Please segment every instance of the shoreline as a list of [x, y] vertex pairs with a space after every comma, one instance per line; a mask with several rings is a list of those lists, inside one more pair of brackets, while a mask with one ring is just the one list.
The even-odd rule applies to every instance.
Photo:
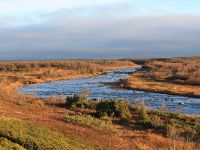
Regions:
[[[132, 74], [132, 75], [125, 79], [120, 82], [119, 84], [121, 84], [124, 86], [122, 88], [133, 90], [150, 92], [155, 93], [165, 94], [170, 95], [187, 97], [192, 98], [200, 98], [200, 94], [196, 94], [192, 92], [195, 92], [196, 87], [195, 87], [188, 85], [180, 85], [168, 82], [169, 83], [163, 82], [149, 81], [143, 78], [138, 75], [138, 72], [136, 72]], [[181, 90], [185, 88], [189, 88], [190, 90], [190, 92], [187, 92], [187, 90]], [[199, 89], [200, 91], [200, 86]]]
[[[106, 70], [102, 72], [98, 72], [93, 74], [71, 75], [63, 77], [53, 78], [39, 79], [41, 80], [35, 81], [32, 83], [24, 84], [18, 81], [17, 82], [6, 85], [7, 83], [3, 84], [1, 84], [5, 87], [1, 89], [8, 90], [15, 90], [19, 87], [29, 85], [37, 84], [46, 83], [58, 81], [67, 80], [79, 78], [86, 78], [93, 77], [107, 73], [110, 70], [115, 69], [130, 68], [136, 68], [139, 66], [137, 65], [132, 65], [134, 66], [113, 67], [106, 68]], [[16, 92], [19, 94], [21, 93]]]
[[[126, 89], [139, 91], [150, 92], [154, 93], [165, 94], [175, 96], [179, 96], [191, 98], [200, 98], [200, 95], [198, 95], [190, 93], [179, 93], [164, 89], [154, 89], [151, 87], [145, 88], [141, 86], [148, 84], [150, 82], [158, 85], [158, 87], [160, 83], [165, 84], [172, 84], [176, 86], [191, 86], [189, 85], [178, 85], [171, 83], [161, 82], [151, 81], [147, 81], [144, 79], [140, 77], [138, 77], [137, 73], [139, 73], [139, 71], [137, 71], [135, 72], [127, 78], [119, 82], [112, 83], [111, 87], [118, 89]], [[16, 82], [8, 85], [3, 89], [12, 89], [16, 91], [17, 88], [19, 87], [28, 85], [45, 83], [58, 81], [74, 79], [78, 78], [82, 78], [93, 77], [107, 73], [110, 70], [114, 69], [129, 68], [137, 68], [141, 66], [139, 65], [134, 65], [132, 66], [115, 67], [111, 67], [107, 68], [104, 72], [99, 72], [92, 74], [75, 75], [71, 75], [63, 77], [53, 78], [48, 78], [37, 81], [36, 81], [33, 83], [28, 84], [24, 84], [19, 82]], [[130, 78], [134, 78], [134, 81], [137, 85], [137, 81], [140, 81], [140, 87], [136, 86], [133, 86], [129, 81]], [[16, 92], [19, 94], [24, 95], [18, 92]]]
[[197, 96], [193, 95], [185, 94], [180, 94], [171, 92], [157, 91], [156, 91], [149, 89], [150, 90], [146, 89], [134, 88], [130, 87], [126, 87], [123, 89], [127, 89], [137, 91], [141, 91], [153, 93], [164, 94], [174, 96], [178, 96], [190, 98], [200, 98], [200, 96], [196, 95]]

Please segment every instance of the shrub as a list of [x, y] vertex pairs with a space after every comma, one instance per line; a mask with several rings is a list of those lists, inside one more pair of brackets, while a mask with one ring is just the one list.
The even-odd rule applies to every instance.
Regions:
[[132, 116], [130, 109], [130, 104], [128, 100], [120, 100], [115, 102], [116, 111], [116, 115], [120, 117], [121, 119], [121, 121], [128, 122], [129, 122]]
[[68, 123], [72, 123], [76, 125], [77, 124], [85, 126], [90, 127], [97, 129], [110, 131], [115, 132], [116, 132], [112, 126], [112, 122], [110, 121], [105, 121], [92, 117], [94, 116], [87, 115], [83, 115], [79, 114], [73, 115], [66, 114], [65, 117], [65, 121]]
[[164, 112], [160, 110], [155, 110], [157, 111], [151, 111], [150, 114], [150, 122], [149, 122], [152, 128], [153, 129], [157, 132], [160, 132], [169, 137], [173, 139], [183, 139], [187, 141], [191, 141], [198, 142], [200, 141], [200, 118], [196, 116], [194, 117], [182, 115], [178, 113], [168, 112]]
[[101, 102], [97, 104], [96, 109], [98, 115], [101, 116], [114, 116], [115, 110], [116, 110], [115, 105], [115, 101], [111, 100], [112, 101], [105, 100], [107, 101], [101, 101]]
[[89, 92], [87, 90], [83, 90], [80, 94], [75, 94], [72, 96], [68, 96], [66, 99], [66, 106], [72, 108], [86, 108], [90, 107], [90, 103], [88, 99]]
[[173, 119], [182, 119], [183, 117], [183, 115], [179, 113], [171, 112], [164, 111], [160, 110], [159, 110], [152, 111], [152, 114], [154, 114], [160, 117], [163, 117]]
[[137, 100], [136, 102], [135, 100], [133, 107], [132, 107], [134, 112], [139, 113], [141, 109], [141, 106], [145, 104], [144, 103], [142, 100]]
[[159, 128], [163, 126], [164, 125], [163, 121], [159, 118], [161, 117], [155, 116], [151, 116], [150, 122], [152, 126], [152, 127]]
[[98, 115], [101, 116], [105, 116], [105, 115], [118, 117], [122, 120], [127, 122], [130, 121], [132, 114], [131, 116], [130, 107], [130, 103], [128, 101], [124, 100], [105, 100], [107, 101], [103, 101], [98, 104], [97, 103], [96, 110]]
[[153, 80], [158, 81], [175, 82], [175, 83], [191, 85], [200, 85], [200, 69], [199, 71], [200, 65], [200, 57], [192, 57], [190, 58], [175, 58], [162, 60], [160, 59], [153, 59], [145, 63], [143, 67], [142, 68], [147, 71], [144, 75], [145, 78], [145, 76]]
[[142, 124], [147, 125], [149, 123], [150, 119], [148, 113], [147, 115], [147, 110], [145, 106], [146, 105], [142, 105], [139, 112], [138, 117], [138, 122]]

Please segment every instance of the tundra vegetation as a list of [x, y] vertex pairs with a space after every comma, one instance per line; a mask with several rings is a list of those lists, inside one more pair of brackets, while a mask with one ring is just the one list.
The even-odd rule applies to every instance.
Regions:
[[19, 62], [0, 62], [0, 83], [1, 83], [7, 86], [9, 85], [15, 86], [21, 84], [28, 84], [41, 82], [58, 80], [79, 77], [88, 76], [92, 76], [103, 73], [110, 69], [115, 68], [136, 66], [133, 62], [126, 60], [72, 60], [64, 60], [62, 61], [41, 61]]
[[160, 81], [170, 82], [178, 84], [187, 85], [194, 85], [199, 86], [200, 84], [200, 57], [194, 57], [192, 58], [182, 58], [154, 60], [150, 61], [143, 66], [144, 71], [145, 70], [148, 70], [145, 76], [146, 77], [153, 80]]
[[[91, 120], [96, 120], [92, 117], [97, 117], [98, 119], [106, 117], [107, 119], [112, 120], [119, 123], [119, 125], [122, 121], [124, 125], [129, 127], [133, 129], [138, 128], [145, 130], [152, 130], [152, 131], [162, 135], [168, 137], [175, 139], [182, 139], [185, 141], [200, 142], [200, 117], [191, 117], [178, 113], [167, 112], [167, 111], [161, 109], [159, 110], [152, 110], [148, 109], [142, 101], [138, 101], [134, 104], [132, 104], [127, 100], [112, 99], [110, 100], [104, 100], [96, 102], [90, 100], [90, 104], [94, 107], [86, 107], [93, 109], [91, 116], [87, 115], [80, 115], [77, 120], [86, 125], [91, 124]], [[84, 104], [87, 98], [82, 96], [83, 100], [79, 99], [78, 103], [80, 104], [82, 103]], [[75, 107], [73, 105], [70, 108], [74, 109]], [[70, 118], [69, 116], [64, 119]], [[68, 109], [70, 107], [67, 105]], [[77, 102], [77, 99], [74, 100]], [[82, 94], [84, 94], [84, 90]]]
[[143, 63], [142, 67], [138, 72], [134, 73], [128, 78], [123, 81], [125, 87], [132, 89], [143, 90], [163, 93], [181, 95], [189, 96], [200, 97], [200, 57], [191, 57], [187, 58], [175, 58], [163, 59], [159, 59], [139, 60], [133, 62], [139, 63]]
[[[13, 88], [21, 84], [58, 80], [66, 77], [71, 78], [84, 75], [94, 75], [98, 73], [102, 73], [114, 67], [128, 67], [135, 66], [132, 62], [127, 60], [114, 61], [98, 61], [89, 60], [85, 61], [71, 61], [29, 62], [24, 62], [2, 63], [3, 68], [0, 72], [1, 76], [0, 95], [0, 149], [59, 149], [136, 149], [178, 149], [176, 150], [186, 149], [191, 150], [196, 149], [200, 149], [199, 141], [200, 133], [200, 119], [198, 116], [186, 115], [175, 113], [171, 113], [164, 110], [149, 110], [142, 101], [131, 104], [128, 99], [122, 100], [118, 99], [104, 100], [88, 100], [88, 91], [84, 90], [74, 95], [58, 99], [54, 97], [47, 99], [41, 99], [17, 94]], [[15, 69], [16, 64], [22, 64], [22, 66], [27, 63], [31, 69]], [[60, 68], [61, 64], [70, 64], [77, 67]], [[94, 72], [84, 70], [89, 65]], [[57, 76], [60, 72], [62, 77]]]

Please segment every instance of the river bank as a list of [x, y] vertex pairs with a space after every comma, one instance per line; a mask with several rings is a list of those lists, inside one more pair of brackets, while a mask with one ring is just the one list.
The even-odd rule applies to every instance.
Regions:
[[154, 109], [159, 109], [165, 106], [169, 111], [174, 112], [178, 112], [186, 114], [196, 114], [196, 115], [200, 114], [199, 108], [200, 102], [198, 98], [171, 95], [167, 94], [162, 94], [154, 92], [150, 92], [134, 90], [123, 88], [120, 89], [115, 87], [120, 85], [120, 81], [129, 77], [133, 72], [138, 70], [135, 68], [126, 68], [122, 69], [113, 69], [104, 74], [90, 78], [79, 78], [50, 82], [45, 82], [47, 83], [29, 85], [19, 88], [20, 92], [25, 95], [33, 95], [39, 98], [63, 97], [67, 97], [80, 92], [85, 89], [87, 89], [89, 93], [89, 100], [96, 99], [100, 100], [120, 98], [121, 99], [125, 99], [129, 98], [129, 99], [133, 104], [139, 100], [143, 100], [147, 104], [149, 108]]
[[181, 85], [173, 83], [161, 82], [149, 80], [142, 77], [142, 74], [138, 73], [134, 73], [129, 77], [121, 82], [120, 84], [122, 84], [124, 88], [135, 90], [151, 92], [158, 93], [174, 95], [181, 96], [192, 97], [196, 98], [200, 98], [200, 87], [188, 85]]
[[114, 60], [110, 61], [104, 60], [90, 60], [82, 61], [75, 60], [71, 61], [45, 61], [37, 62], [39, 61], [21, 62], [0, 62], [0, 84], [3, 89], [13, 89], [19, 86], [32, 84], [36, 83], [40, 83], [56, 81], [68, 79], [79, 78], [90, 77], [99, 75], [104, 73], [111, 69], [118, 68], [134, 67], [137, 66], [137, 65], [130, 61]]
[[182, 96], [192, 97], [199, 98], [200, 96], [200, 88], [199, 84], [200, 76], [199, 72], [200, 58], [198, 57], [192, 57], [190, 58], [180, 58], [158, 59], [151, 59], [147, 61], [142, 64], [142, 68], [140, 69], [136, 72], [126, 79], [121, 82], [124, 86], [124, 87], [129, 89], [136, 90], [152, 92], [167, 94]]

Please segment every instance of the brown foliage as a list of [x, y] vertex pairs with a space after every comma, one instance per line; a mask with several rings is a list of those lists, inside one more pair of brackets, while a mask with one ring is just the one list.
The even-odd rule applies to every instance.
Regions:
[[38, 61], [16, 62], [0, 62], [0, 83], [5, 83], [6, 85], [15, 83], [24, 84], [28, 84], [41, 82], [58, 80], [71, 78], [74, 77], [81, 77], [90, 75], [94, 75], [98, 73], [102, 73], [109, 69], [117, 67], [134, 66], [134, 63], [130, 61], [126, 60], [64, 60], [62, 61]]
[[143, 68], [146, 70], [148, 70], [145, 76], [151, 79], [161, 81], [173, 82], [181, 84], [196, 85], [200, 85], [200, 57], [193, 57], [189, 58], [177, 58], [160, 60], [154, 59], [156, 60], [152, 60], [145, 64]]
[[35, 70], [43, 68], [54, 68], [68, 70], [76, 70], [81, 72], [85, 72], [89, 73], [97, 71], [101, 71], [103, 65], [104, 66], [121, 66], [125, 65], [129, 66], [131, 63], [132, 65], [131, 61], [123, 61], [115, 60], [111, 61], [107, 60], [82, 60], [84, 61], [78, 60], [68, 60], [64, 61], [43, 61], [17, 62], [1, 62], [0, 65], [0, 72], [21, 72]]

